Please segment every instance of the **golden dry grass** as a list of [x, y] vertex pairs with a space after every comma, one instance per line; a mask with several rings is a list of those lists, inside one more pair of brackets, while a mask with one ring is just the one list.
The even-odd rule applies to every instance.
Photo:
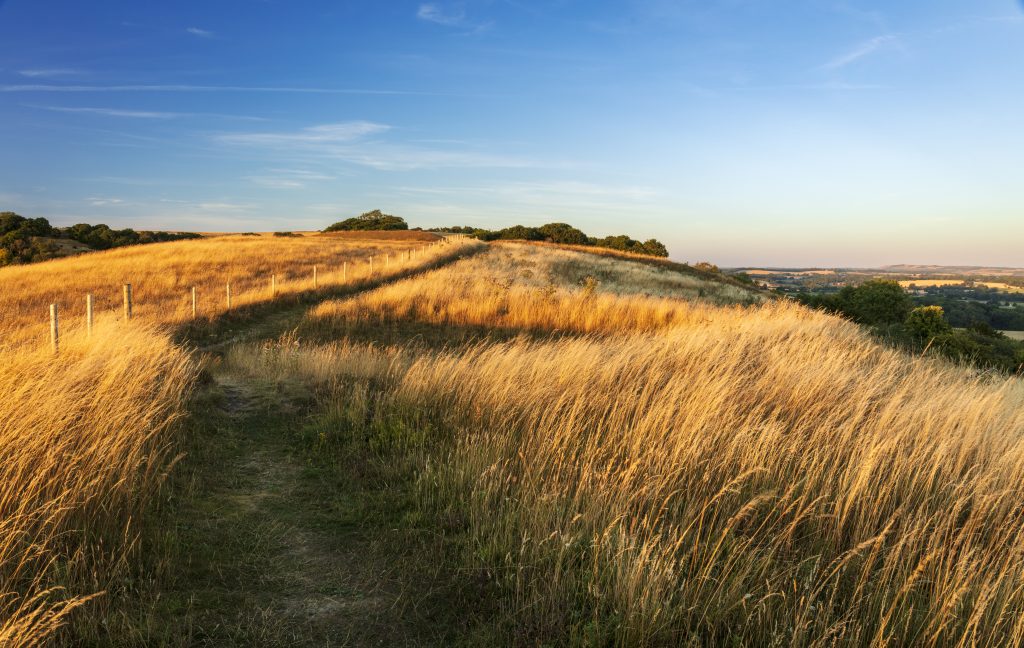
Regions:
[[128, 247], [30, 265], [0, 268], [0, 346], [48, 345], [48, 309], [50, 303], [58, 303], [64, 331], [84, 327], [86, 294], [93, 293], [98, 322], [104, 325], [121, 317], [123, 284], [132, 283], [134, 298], [133, 316], [146, 322], [177, 325], [191, 318], [191, 286], [197, 286], [199, 316], [212, 318], [226, 311], [226, 283], [231, 283], [233, 309], [271, 300], [271, 276], [277, 274], [277, 295], [294, 294], [312, 289], [313, 265], [317, 266], [320, 287], [364, 280], [370, 276], [369, 257], [374, 257], [374, 277], [386, 276], [428, 261], [449, 247], [416, 240], [332, 237], [281, 237], [223, 236], [212, 238]]
[[[559, 248], [519, 244], [496, 245], [478, 257], [431, 272], [428, 280], [399, 283], [349, 299], [324, 303], [312, 311], [303, 330], [342, 333], [353, 325], [370, 322], [397, 322], [409, 320], [440, 324], [521, 330], [566, 331], [581, 333], [604, 333], [629, 330], [651, 330], [702, 319], [713, 304], [760, 303], [763, 297], [737, 287], [646, 264], [626, 263], [615, 258]], [[620, 296], [643, 292], [644, 296], [624, 299]]]
[[[50, 640], [73, 608], [91, 599], [88, 614], [100, 619], [106, 611], [103, 592], [120, 581], [136, 553], [139, 521], [167, 471], [174, 441], [167, 431], [184, 410], [197, 369], [188, 353], [170, 342], [174, 326], [190, 319], [189, 286], [199, 287], [201, 315], [209, 319], [225, 312], [223, 284], [232, 281], [234, 308], [272, 300], [268, 277], [276, 272], [279, 296], [311, 290], [313, 264], [317, 264], [320, 287], [347, 282], [355, 286], [436, 261], [440, 255], [459, 251], [459, 244], [428, 247], [420, 241], [236, 236], [126, 248], [37, 264], [0, 269], [0, 395], [0, 601], [0, 646], [32, 645]], [[50, 302], [61, 304], [61, 351], [56, 356], [49, 348], [47, 313]], [[134, 318], [128, 323], [119, 318], [122, 282], [131, 282], [135, 290]], [[84, 294], [95, 294], [98, 316], [92, 337], [84, 332]], [[375, 257], [374, 273], [370, 276], [368, 258]], [[348, 262], [347, 279], [341, 264]]]
[[[48, 638], [76, 605], [104, 592], [122, 570], [135, 548], [140, 514], [156, 492], [168, 462], [168, 427], [183, 411], [196, 368], [187, 355], [154, 329], [140, 325], [111, 327], [89, 339], [73, 335], [66, 340], [59, 360], [47, 351], [0, 352], [0, 505], [0, 646], [33, 645]], [[102, 597], [93, 604], [92, 613], [103, 609]]]
[[330, 385], [346, 375], [387, 385], [386, 408], [401, 424], [377, 423], [383, 429], [448, 431], [449, 435], [420, 478], [421, 502], [445, 520], [464, 520], [471, 538], [464, 566], [488, 575], [522, 644], [765, 646], [1024, 646], [1024, 383], [881, 347], [854, 324], [783, 301], [741, 309], [625, 295], [574, 295], [556, 287], [555, 296], [533, 287], [504, 287], [505, 261], [490, 253], [441, 271], [315, 311], [306, 326], [336, 328], [348, 318], [402, 318], [581, 331], [592, 335], [546, 341], [521, 340], [432, 353], [340, 343], [310, 348], [287, 346], [236, 354], [235, 360], [269, 377], [294, 376]]

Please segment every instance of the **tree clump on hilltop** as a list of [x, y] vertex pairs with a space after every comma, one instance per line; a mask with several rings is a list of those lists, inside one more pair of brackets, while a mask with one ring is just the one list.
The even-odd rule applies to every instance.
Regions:
[[375, 209], [355, 217], [334, 223], [323, 230], [324, 232], [347, 231], [388, 230], [409, 230], [408, 224], [403, 218], [383, 213], [380, 209]]
[[466, 234], [485, 241], [500, 240], [544, 241], [567, 245], [589, 246], [663, 258], [668, 256], [667, 248], [660, 241], [653, 239], [641, 242], [626, 235], [610, 236], [599, 238], [589, 236], [577, 228], [565, 223], [556, 222], [537, 227], [517, 225], [499, 230], [493, 230], [464, 226], [444, 227], [433, 231]]
[[[52, 227], [46, 218], [27, 218], [12, 212], [0, 212], [0, 266], [40, 261], [92, 250], [102, 250], [131, 245], [195, 238], [201, 238], [199, 234], [181, 232], [175, 233], [156, 231], [136, 231], [132, 229], [114, 230], [104, 224], [92, 225], [82, 223], [66, 228]], [[72, 241], [81, 245], [71, 248], [66, 244]]]

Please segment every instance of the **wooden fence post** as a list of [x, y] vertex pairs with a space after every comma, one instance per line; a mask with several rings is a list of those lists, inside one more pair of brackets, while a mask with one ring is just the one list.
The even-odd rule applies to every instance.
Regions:
[[129, 282], [123, 285], [123, 311], [124, 319], [126, 322], [132, 319], [132, 286]]
[[231, 286], [230, 282], [227, 282], [226, 287], [226, 307], [229, 311], [231, 307]]
[[197, 319], [197, 294], [196, 287], [192, 285], [191, 290], [192, 314], [192, 320]]
[[318, 287], [318, 286], [317, 265], [313, 265], [313, 287], [315, 291]]
[[52, 349], [54, 353], [57, 353], [59, 349], [59, 339], [58, 316], [58, 305], [54, 303], [50, 305], [50, 336]]
[[94, 299], [92, 294], [87, 294], [86, 299], [86, 318], [87, 336], [91, 338], [92, 334], [94, 321]]
[[369, 256], [369, 274], [372, 275], [373, 273], [373, 256]]

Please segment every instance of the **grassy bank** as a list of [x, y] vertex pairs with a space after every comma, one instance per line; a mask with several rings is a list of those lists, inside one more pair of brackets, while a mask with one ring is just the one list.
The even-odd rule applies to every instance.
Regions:
[[[317, 274], [321, 295], [336, 294], [439, 264], [460, 248], [405, 241], [347, 241], [331, 238], [277, 238], [227, 237], [125, 249], [0, 270], [4, 319], [0, 327], [0, 394], [0, 551], [0, 645], [30, 645], [55, 641], [73, 644], [146, 643], [135, 619], [142, 597], [160, 597], [158, 581], [176, 567], [165, 560], [173, 551], [173, 539], [145, 525], [167, 522], [152, 517], [167, 475], [177, 461], [182, 447], [177, 422], [185, 417], [199, 372], [194, 354], [171, 339], [197, 327], [182, 314], [183, 288], [194, 280], [204, 291], [228, 277], [237, 282], [229, 325], [236, 328], [258, 325], [281, 309], [294, 309], [300, 296], [314, 294], [309, 262], [327, 261]], [[50, 349], [42, 316], [50, 299], [63, 304], [96, 290], [98, 310], [110, 307], [102, 299], [123, 280], [136, 282], [136, 310], [131, 322], [101, 311], [90, 335], [81, 321], [62, 312], [59, 354]], [[234, 335], [222, 326], [224, 307], [204, 312], [205, 325], [196, 330]], [[259, 287], [268, 271], [278, 273], [277, 296]], [[378, 266], [370, 273], [369, 256], [376, 256]], [[342, 264], [351, 259], [347, 275]]]
[[[362, 435], [371, 446], [417, 459], [417, 510], [464, 549], [448, 568], [457, 577], [477, 579], [498, 611], [492, 618], [511, 643], [573, 645], [1020, 645], [1024, 639], [1022, 491], [1024, 388], [1019, 380], [992, 377], [934, 359], [914, 359], [880, 346], [853, 324], [787, 303], [740, 308], [603, 292], [564, 273], [539, 287], [508, 285], [508, 259], [489, 254], [425, 277], [314, 310], [298, 331], [310, 337], [349, 336], [351, 341], [312, 346], [291, 343], [240, 352], [234, 360], [268, 376], [288, 376], [332, 393], [339, 414], [319, 432], [328, 453], [331, 435]], [[429, 323], [437, 337], [385, 349], [359, 341], [377, 326], [393, 340], [404, 327], [418, 332]], [[491, 323], [505, 335], [443, 338], [445, 329]]]

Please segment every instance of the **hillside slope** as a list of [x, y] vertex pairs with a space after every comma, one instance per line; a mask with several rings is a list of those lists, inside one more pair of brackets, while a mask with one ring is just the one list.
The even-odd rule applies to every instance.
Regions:
[[696, 299], [688, 278], [661, 278], [658, 290], [643, 290], [636, 265], [540, 247], [498, 246], [475, 258], [349, 299], [314, 307], [297, 332], [300, 339], [234, 351], [235, 366], [263, 380], [308, 383], [330, 416], [320, 429], [319, 453], [357, 445], [390, 462], [412, 462], [418, 510], [456, 551], [444, 568], [456, 578], [471, 573], [484, 581], [484, 616], [515, 644], [681, 645], [1023, 645], [1024, 594], [1018, 586], [1024, 570], [1024, 483], [1024, 384], [928, 358], [914, 358], [881, 346], [850, 322], [780, 301], [740, 306], [720, 292]]
[[[419, 241], [343, 241], [328, 239], [227, 237], [121, 249], [0, 270], [0, 476], [0, 645], [149, 645], [150, 628], [126, 627], [154, 601], [145, 597], [163, 578], [183, 565], [168, 565], [166, 552], [177, 536], [168, 529], [154, 528], [154, 511], [168, 502], [164, 484], [183, 447], [183, 429], [199, 424], [191, 395], [202, 387], [204, 398], [210, 387], [201, 370], [204, 358], [193, 350], [211, 331], [232, 335], [232, 328], [259, 324], [285, 309], [301, 308], [303, 301], [355, 291], [427, 268], [460, 253], [457, 245], [427, 247]], [[48, 304], [60, 304], [59, 348], [51, 349], [47, 328]], [[120, 309], [121, 282], [131, 282], [136, 291], [133, 317], [126, 320]], [[97, 318], [91, 334], [84, 329], [85, 293], [96, 295]], [[191, 285], [198, 287], [200, 326], [188, 310]], [[230, 310], [223, 301], [226, 280], [236, 289]], [[320, 264], [315, 288], [311, 277], [312, 264]], [[377, 267], [370, 273], [369, 257], [377, 257]]]
[[[1024, 382], [888, 349], [848, 321], [672, 266], [541, 245], [476, 243], [424, 253], [403, 270], [340, 290], [309, 291], [300, 275], [310, 255], [365, 254], [365, 248], [340, 252], [327, 237], [281, 238], [278, 250], [302, 250], [292, 263], [297, 300], [254, 294], [275, 309], [209, 321], [217, 336], [198, 382], [199, 358], [168, 342], [175, 312], [150, 318], [158, 327], [107, 322], [94, 342], [75, 336], [57, 360], [46, 351], [0, 349], [10, 385], [26, 385], [7, 403], [4, 447], [33, 449], [16, 461], [1, 495], [23, 505], [2, 520], [0, 546], [8, 557], [0, 581], [12, 626], [0, 625], [0, 638], [42, 636], [70, 618], [66, 643], [200, 645], [506, 645], [737, 646], [1024, 645], [1024, 482]], [[58, 263], [37, 265], [28, 280], [76, 291], [85, 277], [46, 275]], [[256, 251], [240, 237], [211, 248], [240, 264]], [[42, 460], [73, 457], [67, 439], [87, 439], [96, 450], [78, 462]], [[85, 602], [104, 582], [108, 593], [77, 616], [63, 606]], [[192, 266], [221, 280], [222, 262], [210, 257]], [[168, 458], [187, 449], [170, 482], [161, 486]], [[124, 420], [102, 414], [104, 404], [133, 415]], [[69, 483], [81, 499], [43, 485]], [[159, 491], [163, 515], [145, 517]], [[161, 565], [144, 580], [138, 565]], [[190, 434], [170, 433], [178, 419]], [[42, 592], [66, 584], [68, 595]]]

